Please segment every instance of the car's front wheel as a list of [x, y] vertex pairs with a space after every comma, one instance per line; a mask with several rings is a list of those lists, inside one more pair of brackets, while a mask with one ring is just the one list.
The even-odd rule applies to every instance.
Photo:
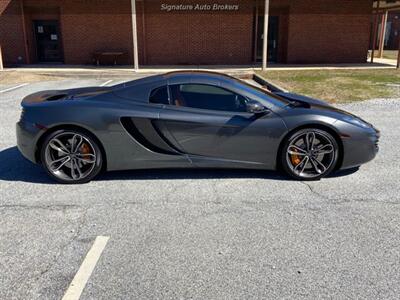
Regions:
[[59, 130], [50, 134], [45, 140], [41, 149], [41, 160], [44, 167], [48, 174], [57, 181], [61, 183], [77, 184], [89, 182], [101, 171], [103, 160], [101, 151], [95, 139], [89, 135], [80, 131], [74, 130]]
[[329, 133], [320, 129], [307, 128], [295, 132], [288, 137], [282, 149], [281, 158], [281, 163], [285, 172], [292, 177], [299, 180], [317, 180], [326, 176], [333, 171], [337, 163], [339, 155], [339, 149], [338, 144], [333, 136]]

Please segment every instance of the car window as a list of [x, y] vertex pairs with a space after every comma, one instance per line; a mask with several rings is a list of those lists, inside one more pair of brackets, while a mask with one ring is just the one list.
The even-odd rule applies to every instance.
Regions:
[[183, 84], [181, 85], [171, 85], [171, 91], [172, 103], [177, 106], [188, 107], [202, 109], [237, 112], [246, 112], [246, 105], [247, 99], [240, 95], [219, 87], [211, 85], [199, 84]]
[[163, 104], [169, 105], [169, 101], [168, 92], [167, 86], [163, 86], [153, 90], [150, 94], [149, 101], [150, 103]]

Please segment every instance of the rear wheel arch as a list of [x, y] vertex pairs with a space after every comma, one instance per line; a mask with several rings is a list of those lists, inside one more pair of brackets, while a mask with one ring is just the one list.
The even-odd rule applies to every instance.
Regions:
[[84, 133], [88, 135], [94, 139], [100, 149], [103, 158], [103, 162], [102, 171], [107, 169], [107, 158], [104, 146], [103, 145], [99, 138], [93, 133], [89, 130], [83, 127], [78, 125], [68, 124], [62, 124], [64, 125], [59, 125], [49, 128], [45, 133], [41, 135], [36, 144], [35, 155], [35, 159], [37, 163], [41, 163], [41, 150], [46, 139], [50, 134], [58, 130], [76, 130], [80, 132]]
[[300, 130], [305, 129], [318, 129], [323, 130], [331, 134], [335, 139], [339, 147], [339, 154], [337, 162], [334, 170], [338, 170], [341, 166], [343, 161], [344, 152], [344, 148], [343, 143], [338, 132], [330, 126], [325, 124], [313, 123], [309, 123], [311, 124], [305, 124], [297, 127], [287, 132], [280, 142], [277, 154], [276, 163], [277, 169], [281, 170], [282, 168], [280, 158], [281, 153], [287, 139], [294, 133]]

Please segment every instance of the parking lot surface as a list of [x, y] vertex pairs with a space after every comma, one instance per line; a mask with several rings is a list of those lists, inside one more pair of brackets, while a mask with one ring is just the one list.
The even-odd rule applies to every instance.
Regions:
[[[81, 299], [210, 299], [288, 298], [295, 299], [340, 298], [398, 299], [400, 292], [400, 131], [400, 100], [374, 100], [340, 106], [374, 124], [382, 133], [379, 153], [376, 159], [354, 172], [343, 172], [317, 182], [298, 182], [290, 180], [275, 172], [218, 170], [156, 170], [107, 173], [89, 184], [69, 186], [53, 183], [41, 168], [25, 160], [16, 149], [15, 124], [19, 118], [21, 98], [26, 95], [43, 89], [66, 88], [106, 84], [107, 79], [67, 79], [60, 81], [32, 83], [0, 94], [0, 299], [60, 299], [64, 295], [97, 236], [105, 236], [109, 239], [81, 295]], [[0, 92], [17, 85], [0, 85]], [[115, 79], [109, 85], [118, 83]]]

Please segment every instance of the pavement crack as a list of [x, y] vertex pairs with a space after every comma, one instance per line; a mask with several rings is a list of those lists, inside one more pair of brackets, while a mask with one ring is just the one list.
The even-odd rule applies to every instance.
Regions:
[[298, 182], [304, 185], [308, 188], [310, 192], [317, 196], [327, 200], [333, 200], [328, 197], [320, 193], [315, 191], [311, 185], [306, 182], [302, 181]]
[[[67, 248], [80, 236], [82, 229], [86, 223], [87, 213], [90, 207], [79, 207], [84, 209], [83, 210], [79, 219], [76, 230], [74, 231], [74, 235], [65, 243], [60, 247], [58, 252], [55, 254], [53, 259], [49, 263], [37, 276], [35, 280], [35, 284], [39, 281], [41, 277], [48, 273], [54, 266]], [[76, 206], [72, 205], [72, 206], [76, 207], [80, 206]]]
[[21, 209], [34, 210], [38, 209], [45, 210], [62, 210], [62, 211], [70, 209], [76, 209], [81, 208], [81, 206], [75, 205], [64, 204], [56, 205], [31, 205], [17, 204], [13, 205], [7, 204], [2, 204], [4, 205], [0, 205], [0, 209]]
[[217, 184], [218, 184], [217, 180], [213, 180], [212, 182], [212, 186], [213, 196], [215, 197], [214, 204], [221, 204], [222, 202], [221, 203], [221, 199], [218, 189]]
[[384, 200], [379, 200], [375, 198], [341, 198], [337, 197], [333, 198], [322, 194], [314, 190], [314, 188], [309, 184], [305, 182], [302, 181], [298, 183], [300, 183], [306, 186], [311, 193], [320, 198], [324, 200], [326, 200], [334, 204], [339, 204], [352, 202], [367, 203], [373, 202], [378, 203], [393, 205], [399, 205], [400, 203], [400, 202]]

